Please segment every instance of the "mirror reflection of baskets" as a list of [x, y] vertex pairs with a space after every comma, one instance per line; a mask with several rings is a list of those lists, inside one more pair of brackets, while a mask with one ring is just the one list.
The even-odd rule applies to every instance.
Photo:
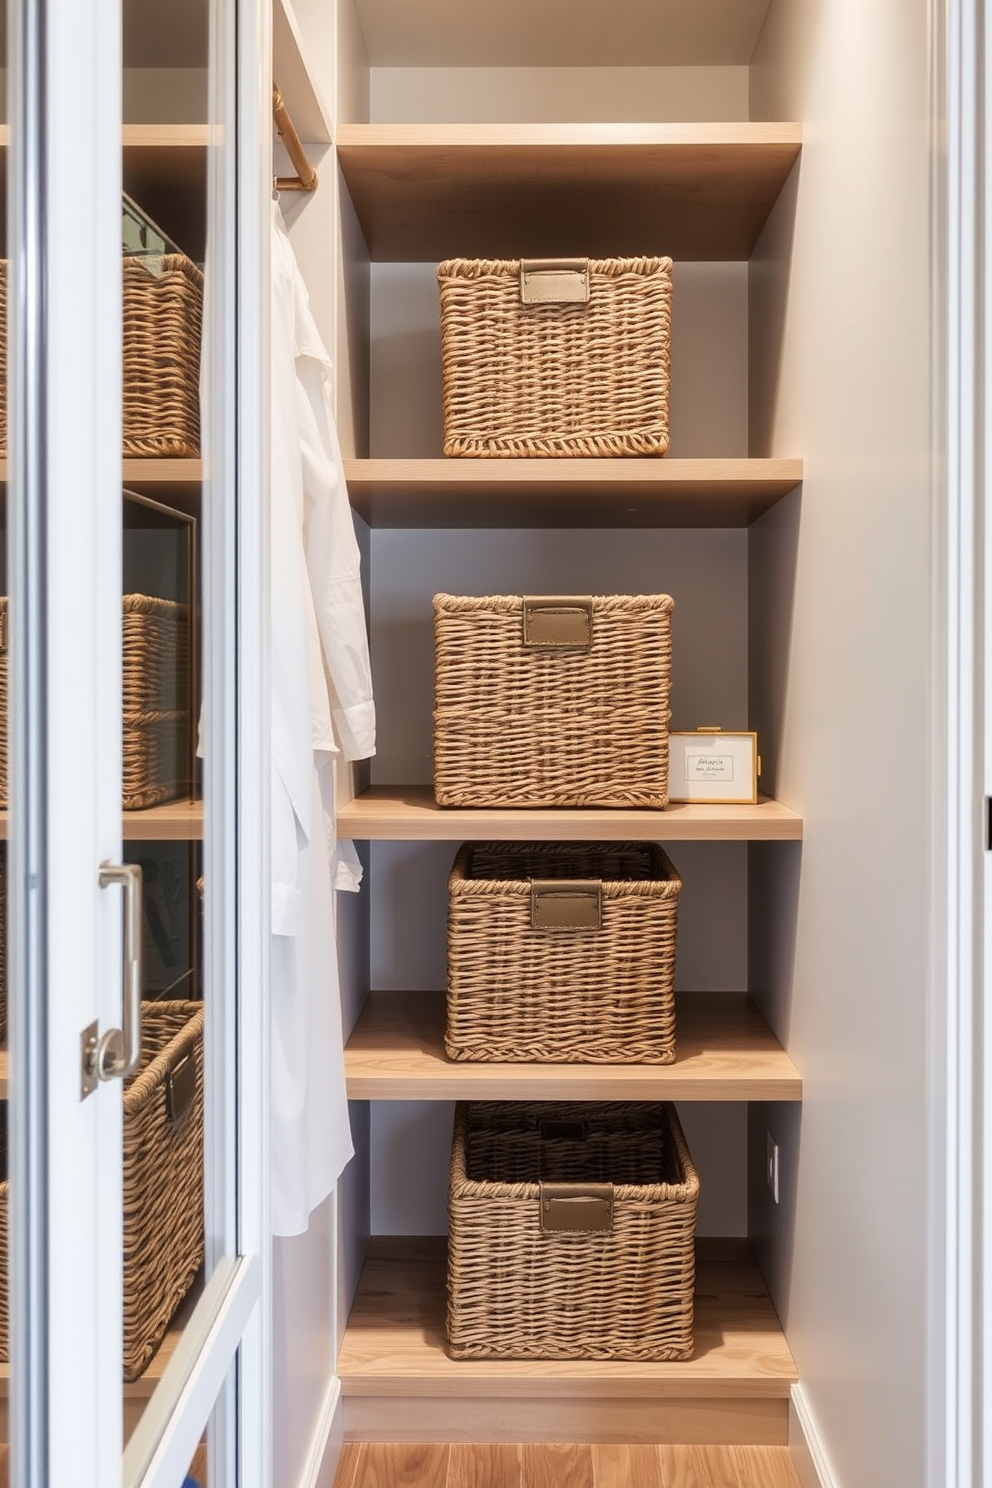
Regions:
[[[204, 1254], [203, 1160], [203, 1005], [192, 1001], [162, 1001], [142, 1004], [142, 1063], [137, 1073], [126, 1082], [123, 1099], [123, 1379], [132, 1382], [146, 1370], [202, 1265]], [[0, 1362], [9, 1362], [9, 1263], [8, 1240], [9, 1181], [0, 1182]], [[6, 1174], [6, 1144], [4, 1140], [4, 1170]]]
[[[127, 457], [197, 458], [200, 452], [199, 386], [203, 291], [203, 273], [126, 194], [122, 201], [123, 359], [123, 454]], [[0, 259], [0, 456], [7, 453], [6, 406], [6, 346], [7, 262]]]

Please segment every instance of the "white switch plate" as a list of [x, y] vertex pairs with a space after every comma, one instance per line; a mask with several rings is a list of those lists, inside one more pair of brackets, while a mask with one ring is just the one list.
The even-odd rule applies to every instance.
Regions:
[[779, 1204], [779, 1148], [769, 1131], [766, 1135], [766, 1175], [767, 1183], [775, 1204]]

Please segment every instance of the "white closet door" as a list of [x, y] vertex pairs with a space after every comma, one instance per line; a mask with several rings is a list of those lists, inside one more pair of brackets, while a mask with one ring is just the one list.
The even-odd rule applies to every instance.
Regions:
[[[181, 153], [169, 165], [165, 137], [139, 120], [122, 133], [121, 0], [8, 0], [8, 218], [9, 465], [6, 495], [9, 697], [8, 913], [6, 927], [9, 1020], [8, 1097], [11, 1482], [21, 1488], [73, 1483], [74, 1488], [177, 1488], [194, 1462], [208, 1462], [211, 1488], [267, 1484], [269, 1451], [265, 1403], [267, 1308], [264, 1029], [267, 898], [262, 885], [266, 767], [260, 698], [263, 630], [260, 357], [265, 195], [258, 168], [269, 97], [268, 39], [258, 4], [202, 0], [203, 62], [210, 80], [202, 118], [172, 133]], [[202, 764], [190, 759], [184, 799], [122, 813], [122, 314], [121, 191], [131, 172], [163, 207], [196, 188], [206, 217], [206, 337], [210, 350], [202, 410], [203, 464], [184, 467], [186, 514], [197, 517], [199, 587], [186, 571], [192, 633], [188, 664], [201, 685], [188, 710], [195, 733], [202, 700]], [[123, 1196], [124, 1078], [132, 1051], [143, 1069], [151, 1053], [148, 974], [135, 953], [148, 944], [148, 900], [136, 874], [123, 869], [137, 844], [179, 845], [206, 881], [201, 954], [166, 1000], [203, 1001], [205, 1259], [198, 1279], [141, 1381], [122, 1383], [126, 1215]], [[156, 1099], [177, 1130], [199, 1104], [180, 1061]], [[168, 504], [161, 467], [144, 457], [128, 466], [136, 487]], [[180, 21], [197, 8], [123, 0], [137, 18]], [[200, 1205], [161, 1178], [161, 1210]], [[175, 1248], [170, 1241], [155, 1258], [164, 1270]], [[187, 923], [197, 917], [192, 876]]]

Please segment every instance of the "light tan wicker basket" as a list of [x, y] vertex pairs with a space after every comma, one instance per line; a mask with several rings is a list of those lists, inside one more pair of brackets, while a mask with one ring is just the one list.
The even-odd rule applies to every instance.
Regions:
[[124, 1379], [136, 1379], [147, 1367], [204, 1259], [203, 1161], [203, 1048], [204, 1012], [201, 1002], [164, 1001], [143, 1003], [142, 1067], [126, 1086], [124, 1096]]
[[448, 260], [439, 266], [444, 437], [443, 453], [456, 456], [661, 456], [668, 450], [672, 265], [669, 257], [550, 261]]
[[448, 880], [447, 1021], [445, 1048], [450, 1059], [471, 1061], [671, 1063], [675, 1057], [674, 977], [680, 877], [659, 845], [635, 843], [494, 843], [465, 844], [458, 852]]
[[[203, 1005], [192, 1001], [162, 1002], [142, 1004], [142, 1066], [125, 1088], [123, 1124], [124, 1307], [123, 1330], [123, 1378], [133, 1382], [148, 1366], [204, 1260], [203, 1162]], [[0, 1363], [9, 1361], [9, 1270], [8, 1229], [9, 1181], [0, 1182]]]
[[693, 1353], [694, 1238], [700, 1184], [673, 1105], [644, 1103], [606, 1104], [464, 1103], [456, 1107], [449, 1182], [447, 1313], [448, 1348], [453, 1358], [685, 1360]]
[[[187, 256], [176, 252], [146, 261], [132, 256], [123, 257], [123, 456], [193, 458], [199, 456], [199, 376], [202, 326], [203, 275]], [[6, 372], [7, 264], [0, 260], [0, 456], [7, 453], [7, 376]]]
[[6, 963], [7, 897], [7, 852], [5, 842], [0, 848], [0, 1044], [7, 1046], [7, 986]]
[[441, 806], [494, 807], [585, 806], [663, 808], [667, 803], [672, 598], [666, 595], [585, 597], [465, 597], [440, 594], [434, 597], [434, 792]]
[[198, 457], [200, 451], [199, 390], [203, 288], [202, 272], [183, 254], [167, 254], [153, 261], [156, 272], [150, 273], [143, 260], [126, 256], [123, 261], [124, 304], [123, 321], [123, 454], [130, 456]]
[[189, 607], [179, 603], [136, 594], [123, 596], [123, 809], [145, 809], [186, 793], [191, 789], [191, 715], [189, 691]]
[[[123, 654], [123, 809], [137, 811], [187, 794], [192, 787], [189, 611], [187, 605], [137, 594], [122, 597]], [[0, 807], [6, 806], [8, 790], [8, 657], [6, 641], [7, 597], [0, 597]]]

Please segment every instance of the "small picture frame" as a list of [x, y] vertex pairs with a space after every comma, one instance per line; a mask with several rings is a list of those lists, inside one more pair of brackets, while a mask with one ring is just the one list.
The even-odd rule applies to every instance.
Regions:
[[669, 801], [675, 803], [755, 804], [758, 798], [757, 784], [760, 768], [756, 733], [731, 731], [702, 727], [692, 732], [672, 732], [669, 736]]

